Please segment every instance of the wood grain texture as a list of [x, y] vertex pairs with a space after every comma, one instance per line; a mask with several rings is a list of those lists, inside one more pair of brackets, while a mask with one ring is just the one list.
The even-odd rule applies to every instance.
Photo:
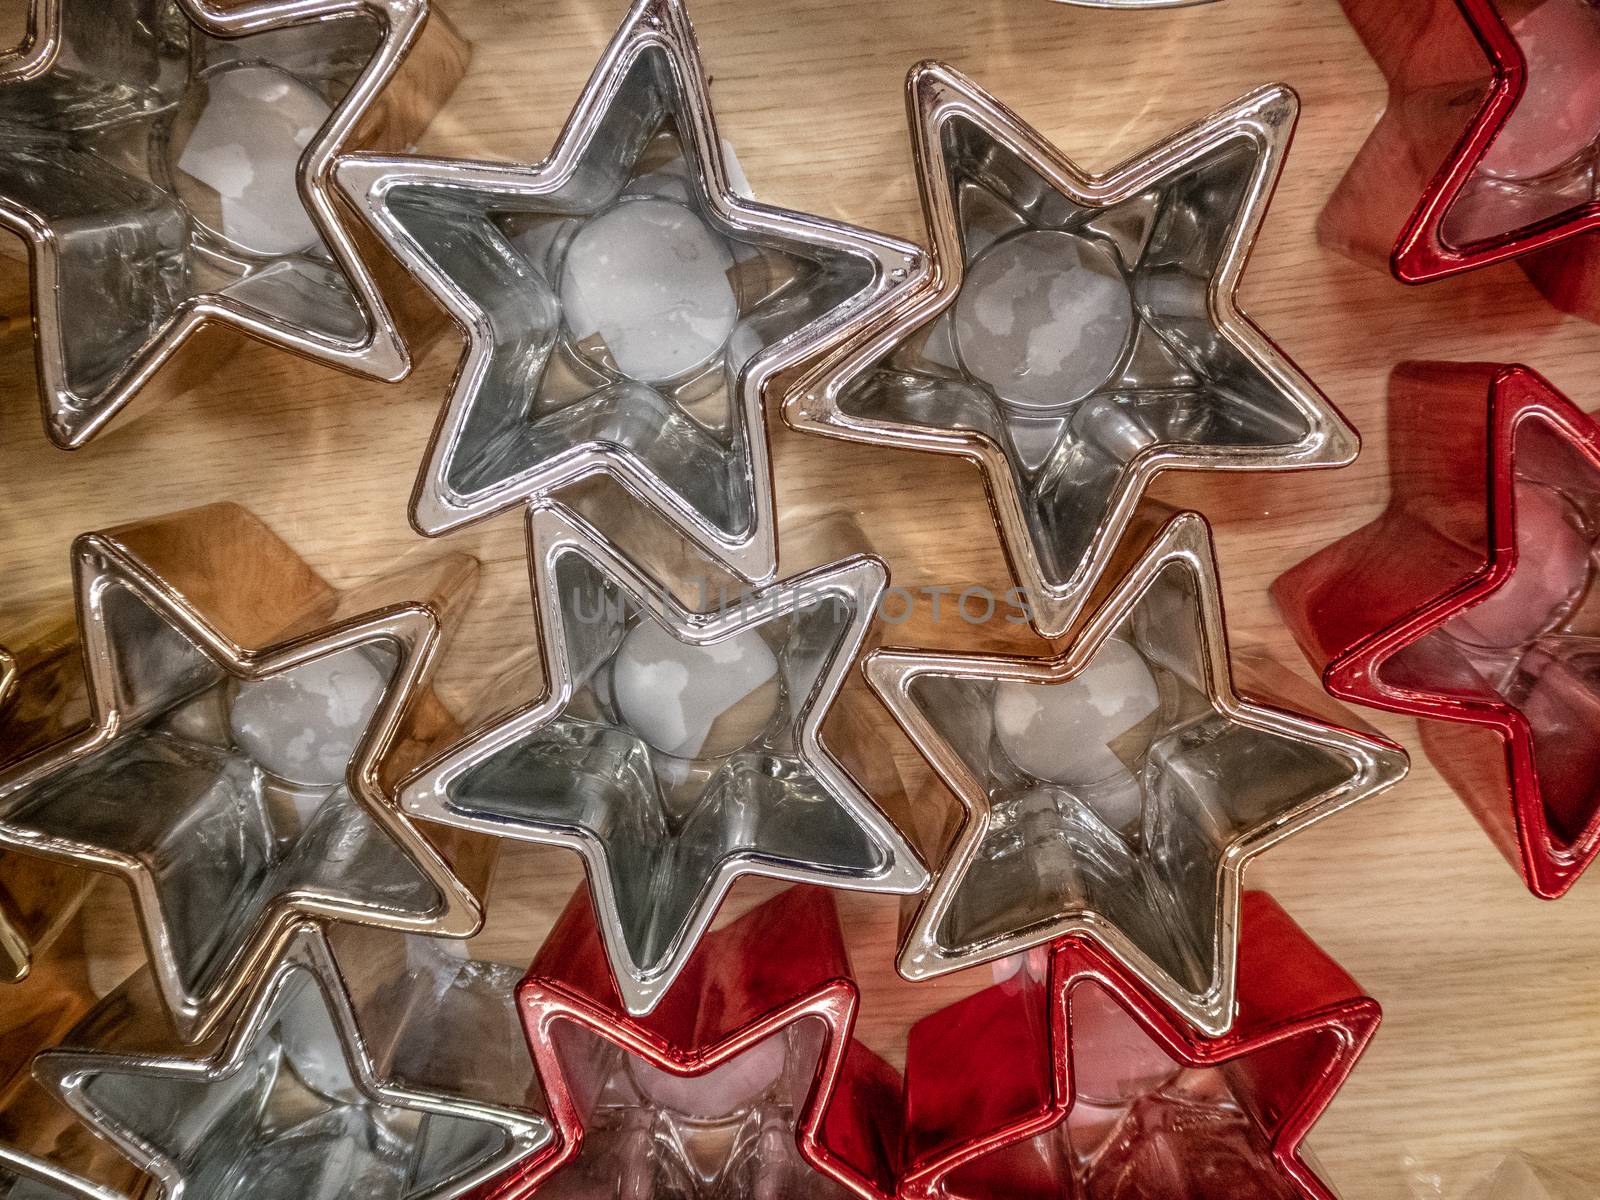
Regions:
[[[721, 126], [762, 199], [922, 240], [903, 112], [903, 75], [919, 58], [940, 57], [974, 76], [1085, 166], [1100, 170], [1264, 81], [1285, 80], [1301, 93], [1305, 110], [1278, 194], [1242, 288], [1242, 304], [1364, 432], [1364, 453], [1352, 469], [1285, 476], [1165, 477], [1159, 497], [1200, 506], [1215, 525], [1234, 642], [1263, 647], [1310, 678], [1265, 594], [1271, 580], [1310, 551], [1377, 514], [1388, 493], [1383, 421], [1386, 373], [1412, 357], [1525, 361], [1588, 407], [1600, 406], [1600, 331], [1550, 310], [1513, 265], [1412, 291], [1318, 247], [1315, 217], [1384, 103], [1383, 84], [1333, 0], [1237, 0], [1165, 13], [1125, 14], [1069, 9], [1038, 0], [692, 0]], [[1408, 782], [1272, 851], [1251, 871], [1382, 1002], [1387, 1017], [1374, 1046], [1311, 1140], [1328, 1176], [1348, 1200], [1409, 1200], [1455, 1188], [1479, 1155], [1517, 1148], [1587, 1171], [1600, 1120], [1600, 879], [1585, 880], [1559, 904], [1536, 902], [1420, 755]], [[39, 423], [26, 327], [13, 322], [0, 340], [0, 565], [6, 611], [67, 589], [69, 539], [78, 532], [222, 498], [247, 504], [338, 585], [362, 582], [403, 554], [466, 550], [486, 566], [477, 602], [442, 668], [441, 693], [459, 711], [508, 660], [528, 660], [533, 642], [519, 518], [509, 514], [426, 547], [405, 521], [411, 483], [460, 351], [454, 334], [440, 340], [403, 385], [368, 384], [241, 341], [232, 362], [202, 391], [164, 405], [70, 456], [48, 447]], [[953, 461], [873, 450], [774, 430], [774, 456], [787, 536], [830, 513], [852, 515], [902, 584], [1009, 585], [975, 469]], [[532, 161], [543, 156], [624, 8], [623, 0], [439, 0], [476, 48], [467, 78], [421, 143], [426, 153]], [[898, 1062], [908, 1021], [987, 981], [986, 968], [915, 987], [893, 977], [894, 901], [841, 897], [864, 994], [862, 1037]], [[479, 953], [524, 963], [579, 876], [572, 858], [514, 846], [504, 854]], [[1374, 715], [1375, 723], [1418, 753], [1412, 722]], [[737, 891], [738, 908], [763, 892], [759, 882]], [[114, 894], [92, 913], [110, 929]]]

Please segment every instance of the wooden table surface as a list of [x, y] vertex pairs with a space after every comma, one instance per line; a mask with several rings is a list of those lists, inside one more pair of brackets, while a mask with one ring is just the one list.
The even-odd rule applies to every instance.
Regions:
[[[691, 0], [722, 129], [762, 199], [923, 240], [901, 96], [912, 63], [935, 56], [971, 74], [1088, 168], [1101, 170], [1260, 83], [1282, 80], [1298, 89], [1305, 108], [1279, 191], [1242, 287], [1243, 306], [1324, 389], [1364, 434], [1360, 461], [1344, 471], [1161, 480], [1158, 496], [1200, 506], [1215, 525], [1234, 646], [1260, 645], [1311, 678], [1266, 596], [1268, 583], [1307, 553], [1377, 514], [1388, 494], [1384, 428], [1385, 375], [1402, 358], [1519, 360], [1539, 368], [1585, 407], [1600, 405], [1600, 330], [1550, 310], [1513, 265], [1414, 290], [1318, 246], [1314, 219], [1381, 108], [1385, 89], [1334, 0], [1229, 0], [1196, 8], [1135, 15], [1021, 0]], [[1408, 781], [1273, 850], [1250, 871], [1383, 1003], [1386, 1018], [1376, 1042], [1310, 1140], [1328, 1178], [1350, 1200], [1447, 1196], [1490, 1155], [1518, 1149], [1581, 1172], [1600, 1138], [1600, 882], [1587, 879], [1558, 904], [1535, 901], [1420, 754]], [[0, 604], [21, 606], [67, 590], [69, 540], [79, 532], [204, 502], [232, 498], [254, 509], [335, 583], [361, 582], [403, 554], [464, 549], [486, 566], [478, 600], [441, 671], [441, 695], [460, 712], [507, 658], [533, 655], [520, 519], [510, 513], [429, 546], [407, 527], [411, 483], [460, 351], [454, 334], [442, 338], [403, 385], [368, 383], [244, 342], [230, 365], [204, 390], [161, 405], [72, 455], [47, 445], [38, 417], [26, 325], [13, 323], [0, 340]], [[791, 433], [771, 420], [786, 536], [830, 511], [852, 514], [901, 583], [1009, 586], [976, 469], [952, 460], [863, 448]], [[624, 9], [623, 0], [437, 0], [476, 47], [469, 74], [422, 142], [426, 153], [533, 161], [543, 156]], [[908, 1021], [988, 981], [986, 967], [916, 987], [897, 981], [891, 968], [896, 902], [841, 894], [864, 996], [861, 1036], [898, 1062]], [[515, 847], [504, 852], [478, 954], [523, 964], [580, 875], [574, 857]], [[1372, 713], [1373, 722], [1417, 752], [1414, 724]], [[126, 899], [114, 885], [98, 889], [91, 921]], [[735, 908], [763, 893], [760, 882], [738, 889]], [[1013, 649], [1042, 648], [1001, 630]]]

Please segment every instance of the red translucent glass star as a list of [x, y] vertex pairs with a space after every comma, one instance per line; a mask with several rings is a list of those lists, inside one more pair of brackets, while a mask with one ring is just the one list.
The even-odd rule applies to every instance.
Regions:
[[1383, 516], [1304, 561], [1274, 583], [1274, 596], [1329, 691], [1339, 697], [1419, 717], [1425, 752], [1539, 897], [1556, 898], [1567, 890], [1600, 850], [1600, 588], [1593, 587], [1600, 522], [1600, 426], [1525, 366], [1422, 363], [1397, 368], [1390, 387], [1392, 499]]
[[1378, 1026], [1379, 1007], [1263, 892], [1244, 896], [1237, 1022], [1222, 1038], [1200, 1035], [1095, 943], [1079, 937], [1056, 943], [1046, 973], [1019, 975], [925, 1019], [912, 1028], [907, 1057], [904, 1198], [1042, 1200], [1081, 1195], [1107, 1200], [1183, 1197], [1187, 1200], [1332, 1200], [1333, 1194], [1303, 1158], [1301, 1140], [1337, 1092]]
[[550, 1148], [503, 1178], [488, 1194], [495, 1200], [605, 1198], [736, 1196], [754, 1199], [885, 1200], [892, 1195], [897, 1093], [892, 1069], [851, 1038], [858, 1000], [832, 899], [821, 889], [797, 886], [704, 938], [675, 987], [649, 1016], [631, 1017], [616, 990], [585, 890], [574, 896], [519, 987], [519, 1005], [555, 1132]]
[[1600, 319], [1600, 240], [1586, 236], [1600, 225], [1600, 6], [1588, 0], [1341, 0], [1348, 16], [1390, 83], [1387, 109], [1321, 217], [1322, 240], [1358, 258], [1388, 259], [1397, 278], [1419, 284], [1515, 257], [1552, 304], [1590, 319]]

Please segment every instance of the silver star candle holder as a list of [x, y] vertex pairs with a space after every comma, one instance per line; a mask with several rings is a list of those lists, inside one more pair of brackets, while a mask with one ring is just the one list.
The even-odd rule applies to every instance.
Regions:
[[358, 948], [334, 947], [321, 924], [304, 920], [293, 925], [276, 958], [253, 983], [227, 1027], [199, 1045], [174, 1045], [148, 974], [141, 972], [89, 1014], [64, 1044], [37, 1057], [34, 1072], [86, 1125], [151, 1174], [165, 1200], [248, 1194], [261, 1200], [335, 1194], [378, 1200], [442, 1200], [471, 1194], [550, 1141], [531, 1067], [516, 1045], [521, 1033], [514, 1006], [515, 971], [402, 946], [399, 956], [376, 951], [370, 937]]
[[337, 182], [374, 231], [452, 315], [468, 344], [413, 495], [412, 522], [428, 535], [557, 493], [614, 538], [615, 494], [592, 503], [572, 485], [602, 475], [662, 516], [682, 537], [742, 581], [764, 583], [777, 571], [772, 486], [762, 401], [772, 377], [838, 341], [846, 330], [893, 305], [920, 265], [916, 247], [824, 219], [759, 204], [745, 195], [736, 163], [717, 135], [695, 37], [681, 0], [638, 0], [605, 53], [549, 158], [535, 166], [356, 155], [338, 164]]
[[822, 741], [820, 728], [861, 648], [887, 577], [880, 561], [860, 555], [748, 593], [711, 611], [692, 612], [576, 515], [554, 504], [530, 510], [528, 543], [547, 690], [540, 699], [482, 727], [422, 767], [401, 786], [400, 803], [410, 815], [476, 832], [571, 848], [584, 858], [605, 946], [628, 1012], [649, 1014], [670, 988], [735, 878], [746, 873], [869, 891], [912, 895], [926, 886], [927, 873], [909, 845]]
[[1339, 810], [1398, 783], [1409, 765], [1403, 750], [1386, 741], [1239, 694], [1233, 684], [1211, 539], [1203, 518], [1187, 512], [1175, 517], [1110, 593], [1063, 656], [1037, 659], [877, 650], [864, 663], [870, 683], [958, 801], [962, 815], [927, 898], [917, 901], [903, 939], [898, 967], [911, 980], [930, 978], [1078, 933], [1098, 939], [1189, 1021], [1213, 1036], [1225, 1033], [1234, 1019], [1235, 961], [1242, 874], [1254, 855]]
[[131, 888], [160, 995], [183, 1035], [202, 1038], [283, 943], [296, 919], [311, 914], [464, 937], [481, 925], [478, 895], [492, 865], [492, 844], [448, 831], [431, 842], [391, 806], [388, 772], [406, 769], [435, 736], [449, 736], [451, 723], [425, 687], [447, 627], [475, 582], [475, 560], [453, 554], [341, 593], [319, 577], [264, 525], [237, 505], [217, 505], [79, 538], [72, 557], [92, 715], [86, 727], [0, 772], [0, 847], [118, 876]]
[[1235, 292], [1281, 167], [1299, 107], [1295, 93], [1283, 86], [1262, 88], [1100, 176], [1084, 171], [970, 79], [942, 64], [926, 63], [911, 72], [908, 98], [915, 158], [932, 246], [931, 263], [912, 300], [817, 362], [785, 399], [785, 416], [796, 428], [862, 442], [962, 455], [982, 469], [1001, 536], [1039, 633], [1051, 639], [1068, 633], [1115, 556], [1149, 481], [1161, 471], [1291, 469], [1345, 465], [1357, 454], [1357, 436], [1312, 384], [1237, 307]]
[[[0, 64], [0, 131], [8, 148], [0, 167], [0, 224], [24, 238], [31, 256], [39, 386], [48, 434], [65, 449], [82, 445], [107, 425], [203, 327], [218, 324], [313, 359], [375, 378], [398, 379], [410, 366], [394, 317], [335, 207], [330, 178], [336, 153], [366, 139], [411, 141], [466, 68], [466, 47], [424, 0], [243, 0], [31, 0], [29, 41]], [[160, 381], [173, 394], [203, 379], [233, 348], [210, 336]]]

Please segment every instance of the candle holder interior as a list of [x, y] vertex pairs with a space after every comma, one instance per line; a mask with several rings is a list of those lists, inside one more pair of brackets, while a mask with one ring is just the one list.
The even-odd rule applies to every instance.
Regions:
[[1151, 961], [1193, 994], [1212, 987], [1217, 953], [1217, 883], [1225, 849], [1272, 816], [1330, 791], [1349, 777], [1349, 762], [1313, 743], [1232, 720], [1207, 686], [1196, 576], [1180, 562], [1156, 573], [1143, 596], [1081, 671], [1061, 681], [997, 680], [928, 672], [912, 679], [909, 695], [990, 796], [989, 828], [934, 934], [942, 952], [954, 957], [1058, 923], [1064, 914], [1091, 912], [1120, 929]]
[[732, 856], [754, 854], [778, 869], [791, 862], [852, 877], [882, 874], [887, 853], [838, 801], [802, 757], [801, 726], [806, 703], [830, 666], [862, 600], [839, 586], [773, 600], [754, 593], [746, 612], [768, 614], [780, 603], [788, 610], [727, 634], [684, 642], [578, 549], [556, 554], [552, 569], [563, 612], [561, 622], [572, 685], [570, 700], [554, 719], [450, 779], [444, 786], [444, 803], [455, 813], [514, 829], [519, 822], [584, 831], [604, 841], [623, 936], [631, 961], [652, 977], [668, 959], [719, 864]]
[[[1492, 0], [1526, 62], [1526, 87], [1441, 221], [1440, 237], [1458, 249], [1518, 234], [1567, 215], [1600, 198], [1600, 20], [1600, 9], [1590, 0]], [[1463, 46], [1463, 52], [1476, 59], [1482, 54], [1475, 47]]]
[[550, 1036], [584, 1132], [579, 1157], [542, 1183], [538, 1195], [563, 1200], [612, 1194], [635, 1200], [732, 1200], [749, 1197], [846, 1199], [850, 1192], [806, 1163], [798, 1152], [796, 1125], [815, 1081], [827, 1029], [818, 1018], [795, 1021], [716, 1066], [696, 1072], [668, 1072], [605, 1040], [572, 1019], [557, 1019]]
[[1540, 796], [1552, 837], [1563, 847], [1578, 841], [1600, 815], [1600, 754], [1592, 735], [1600, 718], [1600, 590], [1594, 587], [1600, 535], [1600, 478], [1567, 437], [1534, 413], [1519, 422], [1514, 433], [1512, 499], [1517, 533], [1516, 564], [1504, 583], [1480, 601], [1382, 662], [1379, 674], [1386, 687], [1443, 693], [1471, 701], [1510, 705], [1529, 723]]
[[[99, 1049], [123, 1044], [133, 1015], [148, 1011], [122, 992], [106, 999], [62, 1049], [41, 1057], [42, 1076], [96, 1129], [109, 1135], [130, 1158], [151, 1166], [166, 1187], [181, 1178], [186, 1195], [294, 1197], [361, 1194], [375, 1200], [463, 1194], [501, 1161], [538, 1148], [549, 1136], [542, 1120], [530, 1113], [505, 1113], [449, 1096], [395, 1095], [399, 1079], [450, 1075], [453, 1087], [487, 1086], [498, 1091], [513, 1059], [492, 1034], [519, 1035], [513, 1000], [515, 972], [448, 956], [422, 956], [408, 971], [374, 980], [373, 962], [341, 955], [335, 968], [322, 936], [303, 925], [285, 954], [267, 973], [222, 1050], [208, 1060]], [[345, 982], [347, 969], [371, 999], [358, 1018]], [[462, 1019], [477, 1019], [465, 1039], [439, 1038], [439, 1031]], [[388, 1019], [380, 1030], [364, 1020], [376, 1011]]]
[[0, 89], [0, 124], [9, 147], [0, 166], [0, 194], [46, 221], [54, 231], [62, 289], [73, 301], [60, 306], [60, 345], [67, 388], [81, 405], [105, 391], [184, 305], [203, 295], [221, 295], [332, 340], [357, 343], [367, 334], [368, 317], [307, 211], [298, 186], [301, 155], [376, 51], [384, 30], [375, 18], [357, 13], [231, 38], [211, 37], [173, 0], [59, 4], [60, 44], [49, 70], [6, 81]]
[[447, 246], [465, 236], [492, 243], [449, 264], [453, 277], [471, 296], [499, 298], [486, 313], [494, 343], [470, 410], [443, 467], [443, 484], [466, 504], [584, 446], [600, 443], [643, 461], [726, 539], [748, 535], [756, 519], [747, 405], [739, 393], [745, 367], [756, 354], [825, 314], [872, 283], [872, 266], [857, 255], [825, 252], [815, 245], [777, 240], [707, 198], [710, 188], [684, 139], [688, 122], [665, 55], [642, 52], [592, 124], [583, 161], [554, 188], [488, 190], [396, 185], [387, 192], [387, 212], [425, 246]]
[[1310, 434], [1306, 420], [1268, 376], [1215, 328], [1209, 290], [1229, 238], [1217, 215], [1238, 213], [1251, 186], [1260, 153], [1246, 141], [1230, 140], [1146, 192], [1108, 207], [1076, 203], [1015, 153], [963, 118], [951, 118], [941, 127], [965, 266], [962, 287], [953, 305], [898, 346], [888, 359], [843, 389], [838, 405], [857, 418], [980, 433], [1002, 447], [1019, 488], [1032, 544], [1048, 582], [1066, 583], [1085, 560], [1127, 467], [1164, 450], [1292, 447]]
[[1272, 1159], [1271, 1144], [1283, 1114], [1261, 1111], [1249, 1076], [1293, 1064], [1275, 1061], [1286, 1052], [1266, 1049], [1204, 1067], [1181, 1064], [1097, 983], [1077, 983], [1069, 992], [1071, 1107], [1065, 1118], [1045, 1132], [984, 1155], [944, 1177], [944, 1194], [964, 1200], [1035, 1200], [1066, 1195], [1087, 1200], [1142, 1200], [1154, 1196], [1207, 1200], [1296, 1200], [1301, 1196]]
[[258, 681], [233, 675], [155, 612], [143, 597], [121, 582], [107, 581], [97, 595], [122, 662], [126, 724], [113, 738], [45, 779], [14, 789], [0, 800], [0, 818], [15, 830], [99, 846], [140, 859], [154, 876], [181, 985], [189, 995], [206, 995], [231, 965], [273, 897], [290, 892], [357, 891], [401, 913], [431, 911], [443, 901], [435, 888], [350, 796], [345, 777], [352, 757], [398, 666], [398, 652], [386, 639], [341, 649]]

